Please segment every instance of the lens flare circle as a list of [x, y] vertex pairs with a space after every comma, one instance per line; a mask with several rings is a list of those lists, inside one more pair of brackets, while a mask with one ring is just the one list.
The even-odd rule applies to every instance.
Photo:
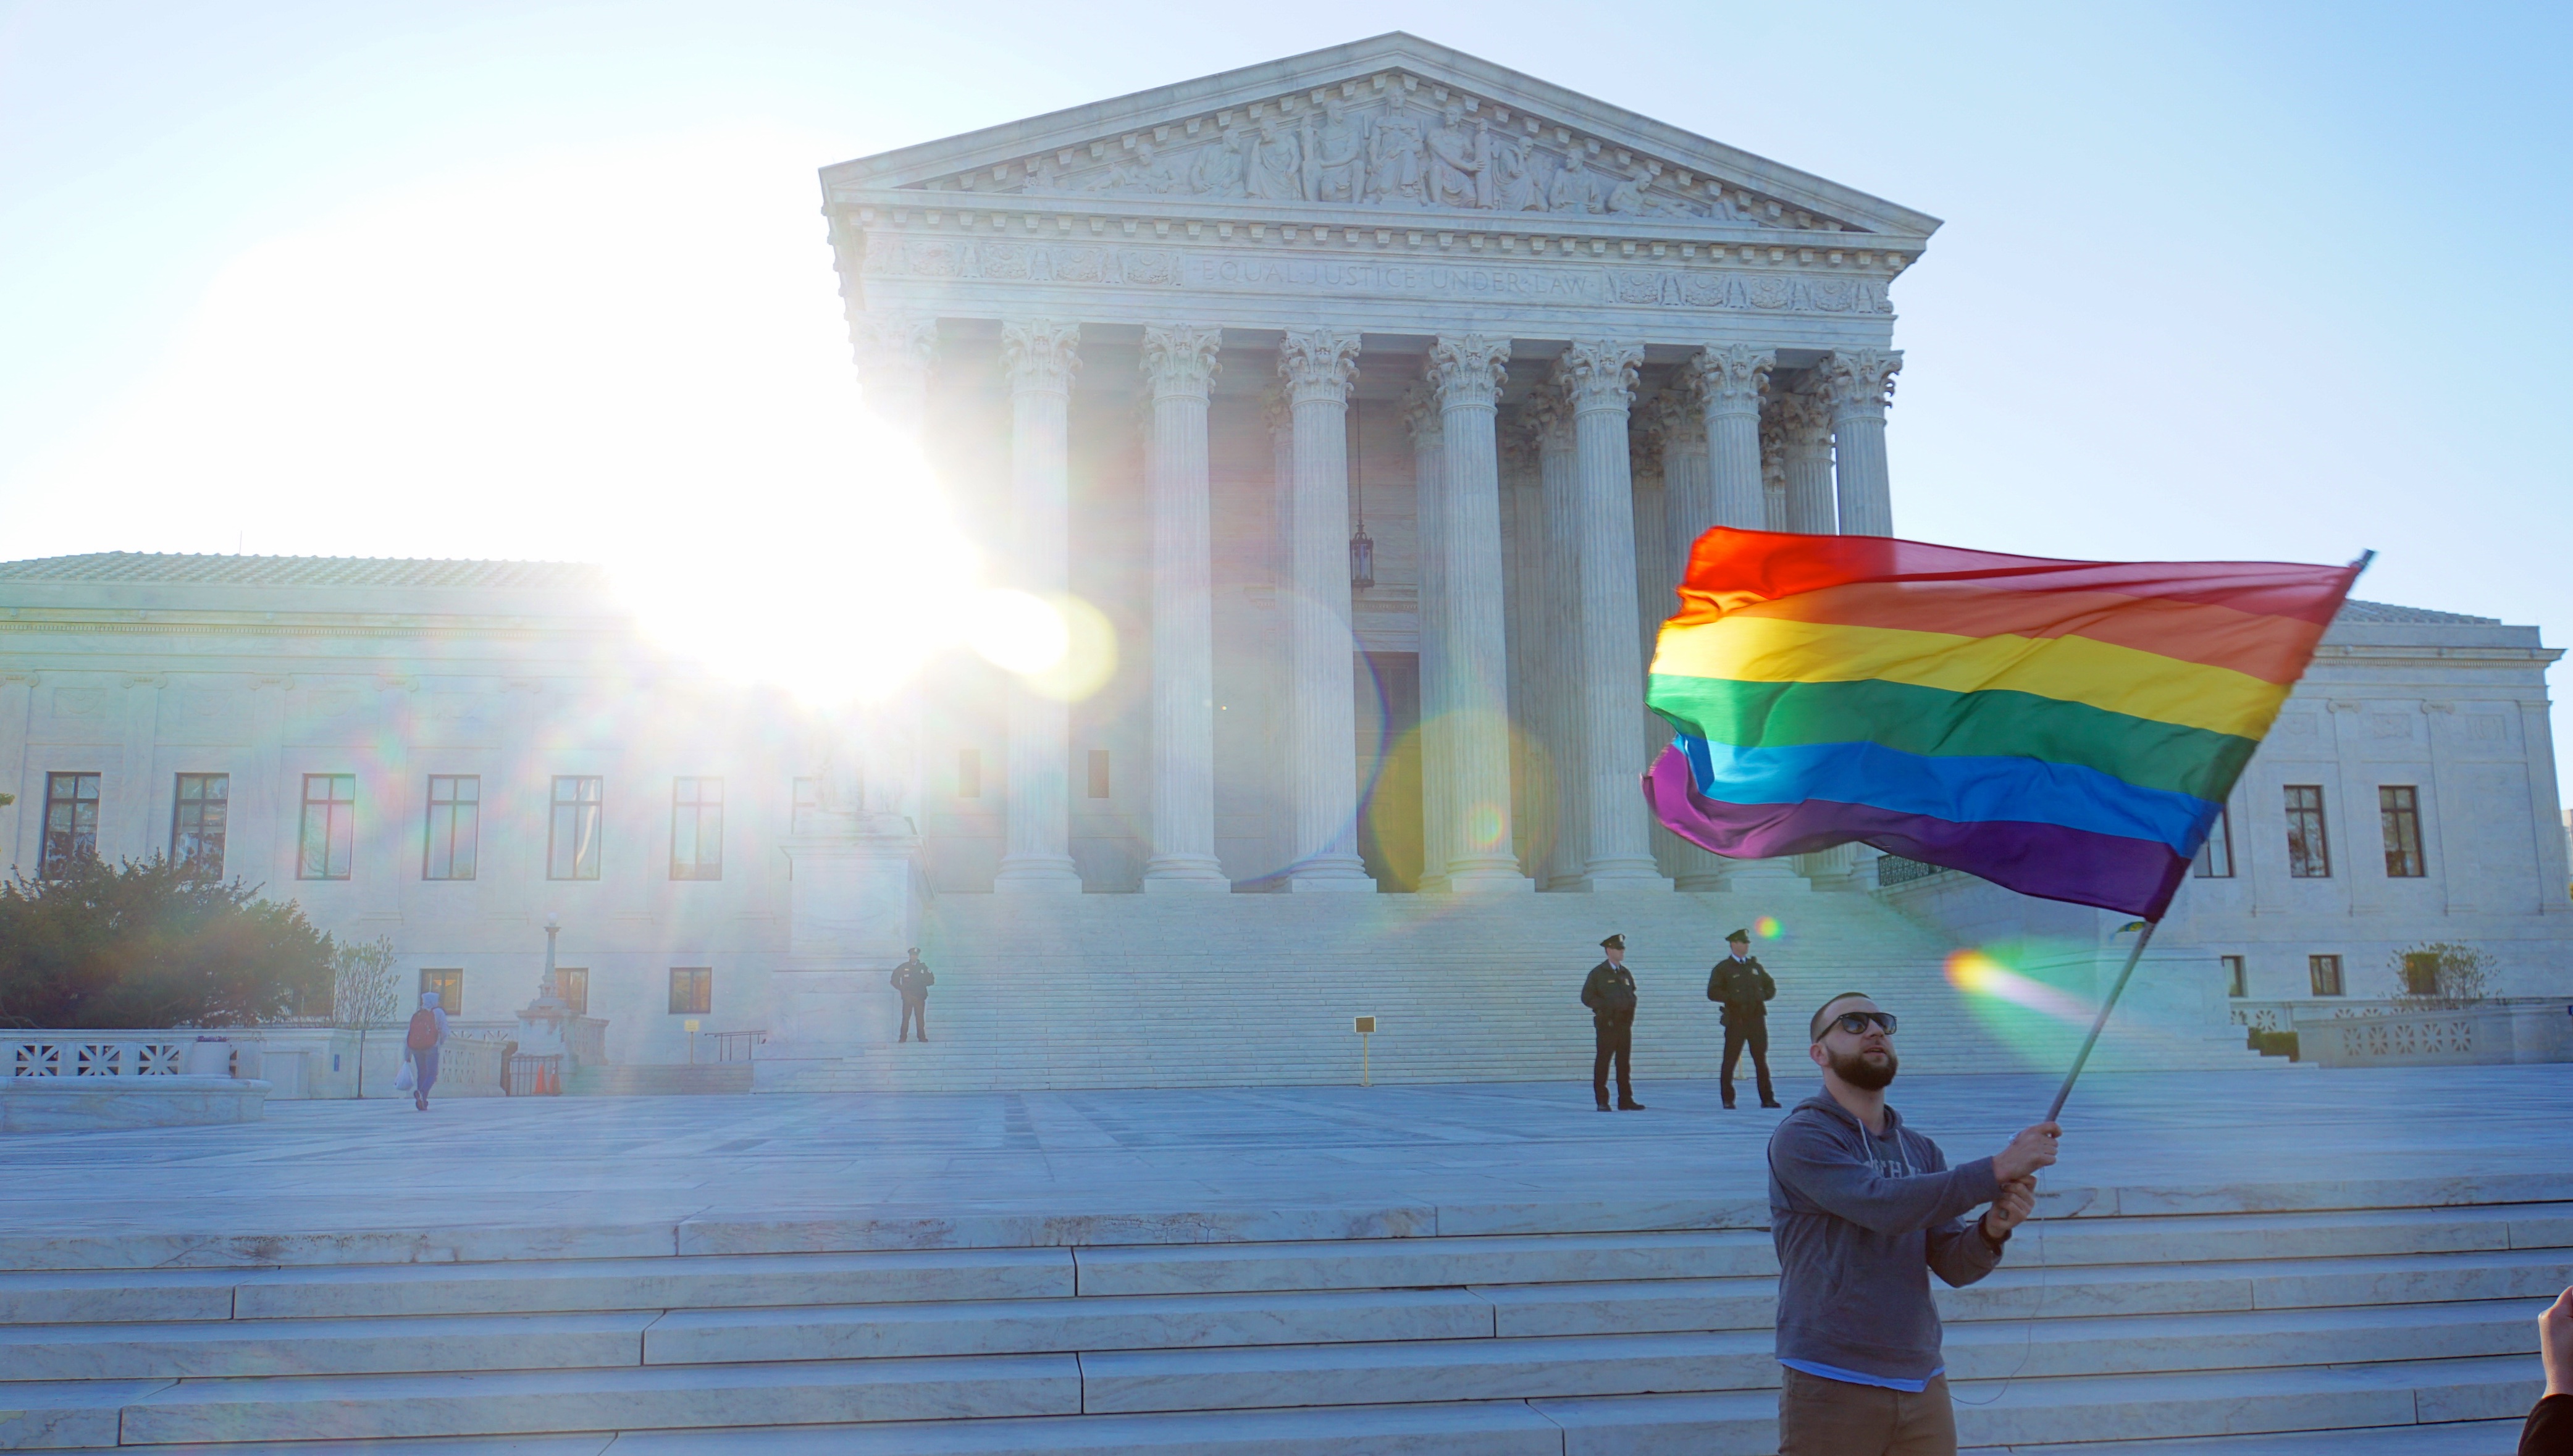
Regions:
[[1072, 631], [1064, 612], [1044, 597], [1011, 588], [992, 588], [978, 593], [970, 604], [965, 639], [983, 657], [1006, 670], [1024, 675], [1047, 672], [1062, 664], [1071, 653]]
[[1756, 919], [1753, 926], [1755, 934], [1762, 940], [1773, 941], [1780, 939], [1784, 933], [1784, 926], [1777, 917], [1765, 915]]

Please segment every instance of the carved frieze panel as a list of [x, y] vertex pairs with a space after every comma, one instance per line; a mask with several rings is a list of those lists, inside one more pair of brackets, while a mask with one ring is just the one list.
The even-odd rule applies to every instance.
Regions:
[[869, 277], [893, 280], [956, 281], [994, 280], [1209, 293], [1302, 293], [1630, 307], [1687, 312], [1892, 316], [1888, 279], [1813, 272], [1767, 272], [1702, 265], [1648, 269], [1572, 261], [1470, 262], [1382, 255], [1290, 252], [1250, 243], [1159, 247], [926, 236], [909, 230], [877, 228], [866, 234], [864, 271]]
[[1862, 231], [1855, 225], [1588, 133], [1579, 126], [1527, 113], [1524, 107], [1389, 69], [1368, 77], [1285, 94], [914, 182], [906, 190], [949, 195], [1061, 198], [1174, 198], [1420, 212], [1681, 219], [1705, 224], [1818, 231]]

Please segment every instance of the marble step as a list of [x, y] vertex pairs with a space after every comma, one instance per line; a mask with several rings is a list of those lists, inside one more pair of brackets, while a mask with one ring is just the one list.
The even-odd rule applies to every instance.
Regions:
[[1959, 1456], [2504, 1456], [2515, 1449], [2524, 1423], [2524, 1414], [2506, 1418], [2378, 1427], [2157, 1440], [1976, 1446], [1963, 1449]]
[[[972, 1357], [487, 1373], [222, 1378], [174, 1382], [123, 1402], [117, 1429], [122, 1445], [495, 1435], [1079, 1414], [1082, 1407], [1080, 1363], [1073, 1355], [1003, 1355]], [[0, 1411], [12, 1408], [16, 1393], [0, 1384]]]
[[0, 1271], [0, 1324], [343, 1317], [877, 1303], [1070, 1296], [1074, 1289], [1073, 1251], [1062, 1248], [975, 1248], [842, 1253], [711, 1255], [421, 1264], [353, 1264], [258, 1270]]
[[12, 1326], [0, 1330], [0, 1367], [13, 1379], [53, 1381], [111, 1378], [183, 1378], [558, 1369], [630, 1366], [644, 1362], [644, 1329], [662, 1316], [653, 1310], [597, 1313], [85, 1324]]
[[[1761, 1328], [1732, 1331], [1513, 1337], [1457, 1341], [1084, 1353], [1085, 1409], [1094, 1412], [1132, 1412], [1686, 1391], [1716, 1392], [1773, 1388], [1777, 1381], [1773, 1332]], [[2250, 1366], [2322, 1365], [2361, 1357], [2380, 1361], [2524, 1353], [2534, 1359], [2536, 1301], [2516, 1300], [2413, 1306], [1993, 1322], [1952, 1327], [1944, 1351], [1957, 1380], [2224, 1370]]]
[[[2146, 1456], [2145, 1439], [2323, 1433], [2307, 1445], [2283, 1447], [2277, 1456], [2348, 1452], [2374, 1456], [2445, 1456], [2449, 1451], [2507, 1452], [2516, 1429], [2506, 1418], [2522, 1414], [2544, 1386], [2531, 1357], [2351, 1363], [2345, 1365], [1959, 1382], [1953, 1389], [1961, 1441], [1969, 1449]], [[1563, 1456], [1767, 1456], [1775, 1450], [1776, 1394], [1765, 1391], [1595, 1398], [1533, 1398], [1528, 1405], [1564, 1429]], [[2480, 1432], [2514, 1433], [2488, 1445], [2415, 1447], [2382, 1432], [2408, 1430], [2416, 1422], [2473, 1422]], [[2271, 1456], [2263, 1446], [2206, 1445], [2203, 1456]]]
[[1175, 1296], [1102, 1296], [1071, 1299], [748, 1310], [693, 1310], [664, 1315], [652, 1323], [642, 1340], [643, 1360], [653, 1365], [1023, 1352], [1309, 1345], [1352, 1342], [1482, 1340], [1494, 1334], [1491, 1302], [1461, 1288]]
[[[2573, 1282], [2573, 1250], [2545, 1249], [2327, 1259], [2058, 1268], [2006, 1265], [1964, 1289], [1933, 1284], [1939, 1310], [1950, 1326], [1984, 1320], [2293, 1309], [2359, 1304], [2390, 1304], [2549, 1297]], [[1472, 1286], [1496, 1308], [1496, 1332], [1504, 1336], [1688, 1330], [1765, 1329], [1774, 1326], [1775, 1277], [1744, 1277]]]
[[[2369, 1208], [2051, 1218], [2032, 1225], [2022, 1239], [2042, 1237], [2049, 1266], [2204, 1261], [2510, 1249], [2573, 1248], [2573, 1201]], [[2014, 1241], [2014, 1262], [2029, 1258]]]
[[1774, 1275], [1776, 1266], [1771, 1237], [1765, 1229], [1713, 1230], [1592, 1234], [1466, 1235], [1411, 1239], [1335, 1240], [1258, 1244], [1188, 1244], [1085, 1247], [1073, 1251], [1081, 1295], [1211, 1293], [1682, 1278], [1716, 1275]]

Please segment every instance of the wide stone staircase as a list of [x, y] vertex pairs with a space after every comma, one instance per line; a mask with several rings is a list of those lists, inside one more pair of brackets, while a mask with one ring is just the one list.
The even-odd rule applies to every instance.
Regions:
[[[1202, 1456], [1624, 1456], [1765, 1454], [1774, 1450], [1773, 1261], [1765, 1230], [1636, 1228], [1630, 1230], [1252, 1243], [907, 1248], [557, 1259], [553, 1230], [527, 1230], [523, 1257], [440, 1263], [0, 1272], [0, 1449], [147, 1447], [214, 1452], [847, 1453], [892, 1456], [1109, 1451]], [[1940, 1293], [1963, 1442], [1970, 1448], [2203, 1456], [2502, 1452], [2538, 1389], [2534, 1316], [2573, 1276], [2573, 1200], [2307, 1211], [2076, 1217], [2030, 1224], [2003, 1269], [1975, 1287]], [[329, 1242], [279, 1243], [277, 1258], [327, 1259]]]
[[[1771, 1017], [1780, 1058], [1802, 1059], [1795, 1039], [1813, 1008], [1838, 991], [1864, 989], [1904, 1016], [1906, 1068], [1932, 1072], [2056, 1070], [2067, 1063], [2088, 1019], [1959, 991], [1945, 971], [1957, 945], [1862, 893], [1661, 895], [946, 896], [924, 929], [924, 955], [939, 978], [929, 1000], [930, 1044], [892, 1045], [893, 992], [863, 982], [885, 1034], [853, 1039], [822, 1033], [800, 1050], [785, 1033], [759, 1053], [758, 1091], [825, 1092], [1355, 1084], [1363, 1073], [1353, 1017], [1376, 1018], [1363, 1072], [1379, 1084], [1587, 1080], [1591, 1051], [1589, 1020], [1575, 998], [1604, 934], [1623, 932], [1642, 996], [1634, 1050], [1640, 1078], [1713, 1077], [1724, 1036], [1704, 983], [1728, 931], [1773, 920], [1777, 934], [1754, 945], [1781, 987]], [[2177, 968], [2141, 976], [2094, 1065], [2105, 1070], [2256, 1066], [2224, 1012], [2211, 960], [2183, 988]]]

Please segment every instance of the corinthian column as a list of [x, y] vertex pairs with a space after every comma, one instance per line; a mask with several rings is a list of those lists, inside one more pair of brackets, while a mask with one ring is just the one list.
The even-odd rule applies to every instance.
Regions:
[[[1659, 625], [1677, 607], [1674, 589], [1685, 573], [1690, 550], [1697, 536], [1718, 521], [1703, 400], [1694, 394], [1701, 380], [1689, 377], [1687, 389], [1667, 390], [1655, 400], [1656, 422], [1664, 479], [1664, 530], [1666, 549], [1657, 613], [1647, 613], [1647, 672]], [[1730, 863], [1656, 826], [1652, 834], [1658, 863], [1671, 874], [1678, 890], [1693, 892], [1721, 889]], [[1656, 758], [1672, 739], [1666, 722], [1647, 714], [1647, 752]]]
[[1440, 337], [1429, 351], [1427, 369], [1442, 420], [1441, 552], [1444, 558], [1442, 740], [1450, 782], [1440, 798], [1449, 822], [1442, 840], [1448, 848], [1447, 884], [1454, 893], [1531, 891], [1531, 880], [1519, 873], [1513, 841], [1504, 588], [1497, 437], [1497, 402], [1510, 351], [1506, 339]]
[[1762, 479], [1760, 425], [1761, 400], [1774, 360], [1773, 353], [1740, 345], [1703, 351], [1690, 362], [1690, 371], [1702, 399], [1712, 478], [1711, 509], [1691, 535], [1715, 525], [1757, 529], [1766, 527], [1766, 502]]
[[1582, 650], [1579, 629], [1580, 577], [1577, 535], [1579, 512], [1573, 421], [1559, 390], [1548, 386], [1529, 402], [1536, 435], [1542, 524], [1539, 568], [1540, 621], [1536, 644], [1539, 700], [1534, 713], [1547, 752], [1552, 814], [1544, 866], [1537, 871], [1544, 889], [1579, 889], [1586, 843], [1585, 786], [1581, 770], [1578, 661]]
[[909, 437], [918, 437], [926, 409], [928, 373], [935, 358], [938, 340], [936, 321], [897, 312], [879, 311], [859, 315], [853, 327], [853, 345], [864, 402], [874, 414]]
[[1788, 515], [1786, 529], [1802, 533], [1828, 534], [1836, 531], [1836, 514], [1833, 500], [1829, 418], [1823, 403], [1812, 394], [1796, 391], [1772, 393], [1769, 409], [1774, 421], [1784, 469]]
[[[1068, 415], [1070, 383], [1077, 366], [1078, 326], [1030, 320], [1003, 325], [1002, 359], [1012, 400], [1011, 508], [1016, 526], [1012, 565], [1016, 586], [1041, 597], [1060, 598], [1068, 588]], [[996, 892], [1079, 892], [1082, 883], [1068, 851], [1068, 707], [1063, 701], [1034, 692], [1021, 681], [1008, 689], [1007, 844], [995, 884]]]
[[1348, 488], [1346, 451], [1346, 396], [1355, 372], [1360, 338], [1353, 332], [1318, 329], [1286, 331], [1279, 364], [1291, 407], [1293, 481], [1289, 744], [1294, 828], [1288, 890], [1374, 890], [1355, 851], [1356, 778], [1353, 646], [1348, 558]]
[[1425, 388], [1415, 388], [1404, 399], [1404, 420], [1414, 444], [1416, 546], [1418, 569], [1417, 609], [1423, 857], [1419, 889], [1444, 890], [1451, 855], [1447, 723], [1450, 662], [1449, 651], [1447, 554], [1441, 541], [1444, 523], [1443, 423], [1434, 399]]
[[1152, 405], [1145, 462], [1154, 544], [1153, 621], [1153, 853], [1144, 870], [1145, 891], [1230, 891], [1215, 851], [1212, 626], [1210, 574], [1211, 533], [1208, 430], [1209, 384], [1218, 367], [1221, 332], [1211, 326], [1177, 325], [1145, 329], [1140, 362]]
[[1576, 545], [1579, 568], [1579, 746], [1587, 832], [1582, 875], [1589, 890], [1669, 889], [1651, 857], [1646, 804], [1639, 789], [1644, 730], [1637, 622], [1628, 415], [1642, 357], [1641, 347], [1604, 341], [1576, 341], [1559, 357], [1554, 371], [1574, 414]]
[[1902, 352], [1866, 349], [1834, 353], [1815, 369], [1819, 388], [1830, 409], [1838, 492], [1840, 533], [1892, 536], [1889, 472], [1885, 441], [1885, 414], [1903, 359]]

